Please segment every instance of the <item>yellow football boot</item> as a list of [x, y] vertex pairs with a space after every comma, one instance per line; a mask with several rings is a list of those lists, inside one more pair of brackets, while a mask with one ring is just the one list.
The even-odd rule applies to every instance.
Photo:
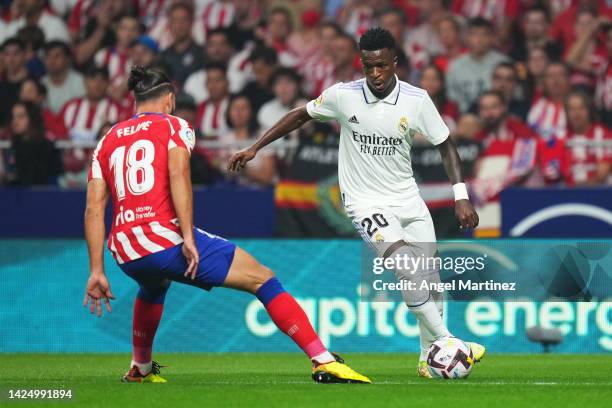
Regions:
[[474, 358], [474, 362], [477, 363], [481, 361], [484, 357], [486, 352], [486, 348], [482, 345], [474, 342], [466, 342], [466, 343], [470, 348], [472, 352]]
[[348, 366], [341, 357], [334, 353], [332, 353], [336, 360], [330, 363], [320, 364], [313, 367], [312, 377], [315, 382], [322, 383], [351, 383], [370, 384], [371, 380], [355, 371]]

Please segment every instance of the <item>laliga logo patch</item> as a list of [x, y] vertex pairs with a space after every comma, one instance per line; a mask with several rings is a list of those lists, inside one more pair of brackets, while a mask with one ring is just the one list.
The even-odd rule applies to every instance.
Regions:
[[321, 94], [318, 98], [314, 100], [314, 106], [317, 107], [321, 105], [322, 103], [323, 98], [323, 94]]
[[400, 118], [400, 120], [398, 126], [399, 131], [403, 134], [405, 134], [408, 129], [408, 119], [404, 116]]
[[187, 141], [190, 146], [194, 146], [195, 142], [195, 134], [193, 130], [188, 127], [184, 127], [180, 129], [179, 134], [179, 135], [183, 140]]

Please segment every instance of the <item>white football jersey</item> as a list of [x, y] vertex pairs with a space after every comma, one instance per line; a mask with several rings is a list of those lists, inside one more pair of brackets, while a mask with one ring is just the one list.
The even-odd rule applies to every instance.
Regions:
[[447, 140], [449, 131], [426, 91], [399, 80], [396, 76], [396, 85], [392, 92], [384, 99], [378, 99], [369, 89], [364, 79], [346, 83], [338, 83], [325, 90], [317, 99], [307, 102], [307, 111], [312, 118], [322, 121], [336, 119], [341, 126], [339, 149], [339, 182], [345, 206], [357, 206], [406, 205], [407, 200], [418, 194], [418, 189], [412, 173], [410, 149], [415, 134], [420, 133], [435, 146]]

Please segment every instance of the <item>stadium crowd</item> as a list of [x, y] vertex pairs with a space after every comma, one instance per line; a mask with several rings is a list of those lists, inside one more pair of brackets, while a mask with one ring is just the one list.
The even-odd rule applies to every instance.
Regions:
[[[282, 0], [5, 0], [0, 3], [2, 15], [0, 21], [0, 185], [56, 184], [73, 189], [85, 186], [91, 147], [115, 122], [132, 116], [134, 102], [125, 85], [132, 65], [163, 68], [174, 79], [177, 96], [176, 114], [192, 122], [200, 143], [192, 158], [194, 182], [202, 184], [229, 183], [270, 186], [285, 176], [299, 143], [299, 135], [288, 135], [286, 144], [264, 150], [239, 177], [225, 171], [227, 158], [234, 150], [261, 134], [290, 109], [314, 97], [336, 82], [356, 80], [362, 76], [356, 40], [369, 27], [379, 25], [389, 30], [397, 40], [398, 77], [428, 90], [456, 139], [478, 143], [479, 156], [469, 177], [477, 181], [472, 188], [476, 201], [491, 201], [508, 185], [609, 185], [612, 162], [612, 18], [612, 9], [605, 0]], [[335, 135], [333, 125], [323, 131]]]

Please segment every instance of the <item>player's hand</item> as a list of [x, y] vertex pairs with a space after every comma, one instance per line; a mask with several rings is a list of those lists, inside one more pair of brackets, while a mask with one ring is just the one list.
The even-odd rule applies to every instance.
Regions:
[[470, 201], [466, 199], [456, 201], [455, 206], [455, 213], [460, 225], [461, 229], [473, 228], [477, 227], [479, 222], [479, 218]]
[[86, 308], [89, 302], [89, 309], [91, 314], [93, 314], [94, 310], [99, 318], [102, 314], [101, 300], [104, 300], [108, 313], [112, 312], [110, 301], [115, 299], [114, 295], [112, 294], [108, 280], [104, 273], [92, 273], [89, 278], [86, 287], [86, 293], [84, 298], [83, 305]]
[[229, 159], [228, 168], [229, 171], [239, 171], [251, 160], [255, 157], [256, 151], [250, 148], [243, 150], [236, 153]]
[[195, 279], [197, 273], [199, 261], [199, 253], [196, 246], [194, 241], [193, 240], [185, 240], [183, 244], [182, 251], [187, 261], [188, 266], [184, 274], [184, 276], [188, 278]]

